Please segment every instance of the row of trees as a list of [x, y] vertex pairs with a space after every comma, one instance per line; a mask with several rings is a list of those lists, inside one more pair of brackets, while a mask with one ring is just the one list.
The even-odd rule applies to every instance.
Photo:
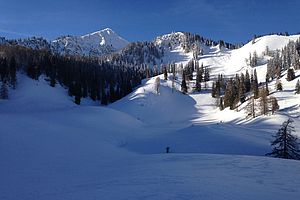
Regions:
[[55, 55], [46, 50], [35, 50], [15, 45], [0, 45], [0, 50], [2, 53], [2, 58], [0, 67], [1, 73], [1, 82], [7, 84], [8, 82], [15, 88], [16, 80], [15, 75], [17, 70], [24, 71], [30, 78], [38, 80], [43, 73], [47, 78], [48, 76], [49, 83], [53, 88], [58, 83], [68, 89], [69, 95], [74, 97], [74, 101], [76, 104], [80, 104], [81, 98], [89, 97], [93, 100], [98, 101], [105, 105], [115, 101], [130, 93], [134, 87], [140, 84], [142, 79], [146, 77], [147, 74], [153, 74], [152, 70], [144, 66], [135, 66], [132, 64], [120, 61], [116, 61], [112, 62], [108, 61], [79, 57], [70, 57]]
[[253, 94], [255, 99], [259, 97], [259, 93], [257, 76], [256, 69], [251, 75], [250, 77], [249, 73], [247, 69], [245, 76], [242, 72], [241, 75], [236, 74], [235, 78], [230, 78], [229, 80], [225, 80], [222, 75], [219, 75], [217, 81], [212, 84], [212, 97], [217, 98], [223, 98], [217, 102], [221, 104], [218, 106], [222, 109], [228, 107], [230, 107], [230, 109], [235, 109], [238, 103], [244, 103], [246, 100], [246, 93], [252, 91]]
[[16, 66], [16, 62], [14, 57], [12, 57], [8, 60], [7, 58], [0, 58], [0, 80], [1, 84], [0, 89], [0, 99], [8, 99], [9, 94], [8, 93], [8, 88], [10, 88], [15, 89], [16, 87], [17, 82], [17, 78], [16, 74], [17, 70]]
[[241, 75], [236, 74], [235, 78], [232, 78], [225, 80], [222, 75], [219, 75], [217, 81], [212, 84], [212, 97], [216, 98], [216, 103], [218, 107], [222, 110], [227, 107], [231, 109], [238, 109], [240, 105], [248, 100], [248, 103], [246, 107], [247, 111], [247, 116], [255, 117], [258, 115], [266, 115], [270, 113], [274, 114], [273, 113], [280, 108], [279, 107], [276, 97], [270, 97], [269, 94], [268, 83], [259, 89], [256, 70], [254, 70], [250, 77], [248, 71], [246, 71], [245, 76], [242, 72]]
[[[194, 86], [195, 91], [200, 92], [202, 89], [201, 83], [205, 83], [204, 84], [205, 89], [207, 87], [206, 85], [207, 83], [210, 79], [210, 73], [208, 68], [203, 66], [203, 62], [200, 67], [199, 65], [199, 61], [195, 60], [192, 60], [187, 64], [182, 73], [182, 78], [181, 89], [182, 93], [186, 94], [188, 92], [188, 88], [187, 86], [189, 82], [195, 79], [195, 88]], [[196, 74], [194, 78], [194, 73], [196, 70]]]
[[[277, 50], [274, 54], [272, 59], [270, 59], [268, 63], [267, 68], [268, 79], [280, 78], [281, 76], [282, 71], [292, 69], [300, 69], [300, 55], [299, 57], [300, 49], [300, 41], [298, 40], [296, 41], [290, 41], [281, 51]], [[290, 81], [294, 78], [289, 78]]]

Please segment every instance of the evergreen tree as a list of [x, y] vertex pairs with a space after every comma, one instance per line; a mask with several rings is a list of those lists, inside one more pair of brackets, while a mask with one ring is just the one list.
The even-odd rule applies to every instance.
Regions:
[[230, 107], [230, 109], [234, 109], [234, 102], [235, 98], [234, 91], [233, 81], [231, 78], [229, 82], [228, 80], [226, 87], [224, 97], [224, 107], [227, 108], [225, 107]]
[[271, 105], [271, 110], [273, 115], [275, 112], [276, 111], [280, 108], [279, 107], [277, 99], [275, 97], [271, 97], [270, 99]]
[[183, 71], [182, 78], [181, 88], [181, 92], [184, 94], [187, 94], [187, 90], [186, 79], [185, 71]]
[[246, 110], [247, 108], [247, 116], [249, 116], [253, 118], [257, 117], [256, 116], [256, 110], [255, 99], [254, 97], [250, 97], [252, 98], [250, 99], [248, 104], [247, 105]]
[[17, 70], [15, 57], [13, 56], [10, 60], [9, 68], [10, 80], [10, 84], [14, 90], [16, 88], [17, 80], [16, 74]]
[[200, 92], [201, 90], [201, 85], [202, 77], [202, 73], [200, 69], [198, 68], [200, 67], [197, 67], [196, 72], [196, 84], [195, 88], [197, 92]]
[[220, 110], [224, 110], [223, 97], [220, 97], [219, 104], [219, 108]]
[[261, 115], [267, 115], [269, 112], [269, 103], [268, 96], [267, 92], [265, 88], [262, 88], [260, 91], [260, 109]]
[[204, 82], [208, 82], [210, 79], [210, 75], [209, 70], [206, 66], [204, 73]]
[[156, 94], [159, 94], [160, 90], [159, 92], [160, 88], [160, 79], [158, 76], [155, 80], [154, 86], [155, 88]]
[[167, 69], [166, 67], [162, 68], [164, 69], [164, 80], [168, 80], [168, 76]]
[[251, 87], [251, 82], [248, 70], [246, 70], [245, 81], [245, 85], [246, 93], [250, 91]]
[[256, 69], [255, 68], [254, 73], [255, 74], [251, 75], [251, 89], [254, 95], [254, 97], [256, 100], [259, 96], [258, 82], [257, 77]]
[[298, 78], [295, 88], [295, 92], [296, 94], [300, 94], [300, 82]]
[[2, 81], [0, 91], [0, 99], [8, 99], [8, 90], [7, 86], [6, 81]]
[[275, 86], [277, 91], [282, 91], [283, 89], [283, 88], [282, 84], [280, 80], [277, 80]]
[[268, 155], [279, 158], [290, 159], [300, 159], [300, 153], [298, 148], [297, 137], [293, 135], [293, 132], [295, 132], [293, 125], [292, 127], [293, 120], [289, 119], [283, 123], [278, 131], [274, 137], [274, 141], [270, 142], [273, 147], [273, 148], [272, 152], [267, 154]]
[[291, 81], [295, 79], [295, 73], [293, 68], [289, 68], [287, 72], [287, 81]]
[[266, 74], [266, 78], [265, 87], [267, 95], [269, 95], [269, 90], [268, 86], [269, 76], [270, 75]]
[[212, 86], [211, 94], [213, 98], [216, 98], [216, 90], [215, 81], [214, 83], [213, 81]]

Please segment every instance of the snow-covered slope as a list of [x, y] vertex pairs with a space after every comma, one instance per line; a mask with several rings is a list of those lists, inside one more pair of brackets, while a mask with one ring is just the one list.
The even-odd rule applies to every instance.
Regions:
[[252, 54], [256, 51], [258, 58], [258, 66], [255, 67], [257, 71], [259, 82], [265, 81], [265, 79], [267, 68], [267, 61], [271, 58], [264, 54], [268, 46], [270, 52], [271, 51], [280, 50], [287, 45], [289, 41], [295, 41], [300, 38], [300, 35], [285, 36], [273, 35], [268, 36], [264, 36], [256, 39], [254, 43], [251, 41], [239, 49], [231, 50], [216, 48], [215, 51], [212, 51], [204, 55], [199, 57], [200, 62], [201, 62], [210, 69], [213, 76], [217, 76], [218, 74], [222, 74], [226, 76], [234, 76], [237, 72], [239, 75], [242, 71], [244, 73], [248, 69], [250, 74], [255, 68], [249, 66], [248, 60], [250, 54]]
[[117, 34], [109, 28], [107, 28], [90, 34], [88, 34], [81, 36], [67, 36], [61, 37], [53, 41], [52, 43], [54, 51], [63, 54], [70, 55], [93, 56], [99, 56], [117, 51], [125, 47], [129, 42], [124, 39]]
[[[37, 82], [20, 75], [19, 80], [22, 87], [10, 92], [14, 100], [0, 100], [0, 122], [1, 126], [0, 139], [0, 197], [5, 200], [26, 199], [65, 199], [153, 199], [221, 199], [235, 200], [242, 199], [298, 199], [300, 192], [299, 162], [263, 157], [264, 153], [270, 150], [269, 141], [274, 127], [262, 122], [240, 126], [233, 122], [218, 124], [217, 118], [213, 120], [202, 116], [210, 113], [212, 118], [216, 113], [208, 93], [195, 94], [196, 96], [184, 95], [176, 91], [172, 92], [169, 81], [162, 81], [160, 94], [155, 94], [153, 78], [144, 82], [142, 86], [127, 97], [107, 108], [87, 105], [77, 106], [72, 104], [64, 89], [58, 86], [52, 89], [42, 77]], [[170, 146], [171, 154], [164, 154], [166, 146]], [[51, 98], [46, 98], [51, 94]]]

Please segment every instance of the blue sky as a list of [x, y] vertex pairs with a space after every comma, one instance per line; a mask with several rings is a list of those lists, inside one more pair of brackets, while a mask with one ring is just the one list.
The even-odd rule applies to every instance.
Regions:
[[0, 35], [10, 38], [16, 38], [32, 36], [42, 36], [48, 39], [53, 39], [61, 35], [80, 35], [109, 27], [126, 39], [130, 41], [143, 40], [150, 40], [159, 35], [175, 31], [183, 31], [196, 33], [217, 40], [222, 39], [226, 41], [236, 43], [245, 42], [255, 34], [264, 34], [272, 32], [286, 32], [295, 33], [300, 32], [298, 27], [300, 19], [299, 11], [300, 9], [300, 1], [296, 0], [249, 0], [245, 1], [241, 0], [126, 0], [37, 0], [0, 0]]

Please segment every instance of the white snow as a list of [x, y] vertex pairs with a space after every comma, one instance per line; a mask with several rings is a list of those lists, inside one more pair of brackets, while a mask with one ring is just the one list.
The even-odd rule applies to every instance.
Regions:
[[[34, 81], [21, 74], [18, 77], [18, 88], [14, 91], [10, 91], [10, 100], [0, 100], [0, 200], [65, 199], [79, 200], [104, 199], [205, 199], [223, 200], [282, 199], [298, 199], [300, 195], [300, 162], [296, 161], [270, 158], [263, 156], [271, 150], [270, 141], [282, 122], [289, 117], [293, 117], [299, 135], [299, 95], [292, 94], [300, 72], [296, 71], [297, 79], [287, 83], [285, 76], [281, 79], [284, 89], [281, 93], [274, 91], [274, 81], [270, 85], [271, 91], [279, 100], [280, 110], [274, 115], [258, 117], [254, 120], [246, 119], [244, 111], [238, 112], [227, 109], [219, 111], [215, 106], [209, 90], [189, 95], [184, 95], [177, 91], [180, 87], [180, 77], [175, 84], [176, 90], [172, 90], [171, 80], [164, 81], [162, 75], [160, 91], [157, 95], [154, 87], [155, 77], [147, 80], [130, 95], [107, 107], [102, 107], [85, 99], [80, 107], [72, 103], [73, 99], [67, 96], [67, 90], [57, 84], [55, 88], [50, 87], [44, 77], [40, 77], [39, 81]], [[255, 49], [260, 56], [266, 44], [271, 49], [282, 48], [289, 39], [297, 39], [298, 36], [283, 37], [279, 36], [266, 36], [259, 39], [254, 45], [248, 44], [240, 49], [231, 51], [213, 47], [199, 60], [212, 70], [212, 77], [223, 71], [225, 75], [232, 75], [247, 68], [244, 57], [248, 57], [250, 51]], [[175, 62], [185, 62], [190, 58], [177, 46], [172, 51], [184, 55]], [[259, 77], [265, 71], [266, 64], [256, 67]], [[170, 147], [171, 154], [164, 153], [166, 146]], [[170, 59], [174, 59], [170, 50]]]

